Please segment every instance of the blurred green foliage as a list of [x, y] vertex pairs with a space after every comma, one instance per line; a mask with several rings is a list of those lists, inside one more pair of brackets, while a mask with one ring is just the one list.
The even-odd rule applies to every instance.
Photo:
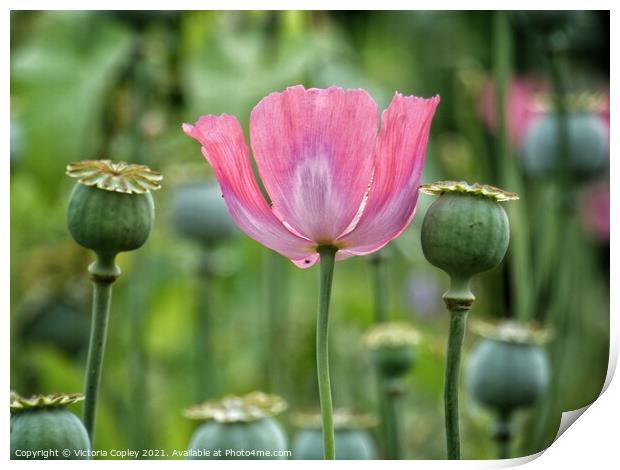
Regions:
[[[63, 348], [57, 335], [83, 335], [73, 322], [88, 320], [90, 291], [86, 268], [92, 256], [72, 243], [65, 226], [66, 206], [72, 182], [63, 174], [67, 162], [99, 158], [141, 162], [165, 173], [164, 189], [154, 194], [158, 216], [149, 242], [138, 252], [119, 257], [123, 275], [115, 285], [97, 431], [99, 448], [185, 449], [196, 424], [182, 417], [181, 410], [195, 401], [196, 376], [207, 374], [220, 394], [263, 389], [284, 395], [293, 410], [318, 408], [313, 352], [317, 270], [303, 271], [244, 236], [223, 244], [209, 253], [216, 272], [209, 279], [211, 357], [204, 368], [192, 356], [195, 314], [201, 286], [196, 271], [202, 248], [178, 237], [171, 225], [170, 207], [181, 163], [201, 163], [199, 148], [179, 130], [181, 122], [192, 122], [201, 114], [227, 113], [238, 116], [247, 132], [248, 114], [261, 97], [290, 85], [364, 87], [384, 109], [395, 90], [427, 96], [440, 93], [442, 101], [434, 121], [423, 180], [460, 179], [502, 185], [502, 165], [495, 134], [488, 131], [479, 115], [479, 93], [493, 69], [493, 12], [225, 12], [12, 12], [11, 27], [11, 384], [20, 394], [81, 391], [85, 356], [84, 347]], [[471, 316], [483, 318], [514, 316], [514, 301], [520, 290], [532, 297], [530, 317], [555, 328], [555, 340], [550, 344], [553, 378], [552, 392], [536, 410], [519, 415], [520, 434], [512, 453], [522, 455], [543, 449], [554, 438], [562, 410], [579, 408], [593, 401], [601, 390], [607, 368], [609, 329], [609, 245], [590, 238], [577, 217], [576, 203], [583, 189], [579, 181], [563, 187], [555, 173], [538, 180], [526, 177], [518, 161], [512, 163], [524, 197], [520, 207], [526, 219], [512, 230], [526, 241], [527, 252], [512, 249], [501, 267], [475, 280], [476, 304]], [[431, 313], [407, 300], [411, 275], [441, 289], [447, 280], [422, 259], [418, 230], [431, 198], [422, 195], [412, 227], [388, 247], [389, 318], [412, 321], [423, 334], [415, 370], [411, 373], [401, 415], [406, 458], [444, 458], [442, 392], [447, 316], [436, 302]], [[547, 77], [549, 55], [557, 53], [566, 65], [569, 89], [596, 90], [608, 83], [608, 63], [590, 57], [608, 57], [609, 18], [605, 13], [579, 12], [553, 19], [522, 13], [511, 15], [515, 73]], [[368, 352], [362, 347], [361, 336], [374, 319], [370, 264], [365, 257], [337, 263], [332, 306], [331, 348], [333, 393], [336, 406], [376, 412], [376, 386]], [[466, 458], [493, 458], [492, 418], [461, 391], [463, 454]], [[54, 336], [32, 335], [32, 324], [53, 315]], [[527, 259], [528, 271], [515, 282], [510, 267]], [[274, 305], [268, 284], [275, 281], [281, 305]], [[210, 166], [203, 164], [193, 176], [212, 178]], [[552, 50], [538, 47], [548, 37], [559, 47]], [[471, 334], [466, 337], [465, 356], [477, 339]]]

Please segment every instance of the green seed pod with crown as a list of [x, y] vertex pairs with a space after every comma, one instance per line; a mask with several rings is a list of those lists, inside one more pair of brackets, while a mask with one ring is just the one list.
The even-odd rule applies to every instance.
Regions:
[[550, 382], [550, 368], [549, 361], [543, 346], [549, 336], [549, 331], [509, 321], [505, 321], [497, 325], [479, 322], [471, 327], [482, 339], [475, 347], [470, 356], [467, 372], [467, 388], [476, 401], [490, 408], [500, 414], [509, 414], [519, 408], [532, 406], [547, 392]]
[[111, 286], [121, 273], [120, 268], [114, 263], [118, 253], [137, 249], [143, 245], [148, 238], [154, 219], [154, 205], [151, 191], [159, 189], [163, 176], [145, 166], [105, 160], [92, 160], [68, 164], [66, 174], [79, 180], [71, 194], [67, 215], [69, 231], [77, 243], [95, 252], [97, 259], [88, 267], [93, 283], [93, 301], [91, 329], [85, 381], [84, 424], [93, 446], [94, 437], [97, 399], [103, 364], [111, 299]]
[[142, 246], [148, 238], [154, 219], [154, 205], [151, 191], [159, 189], [162, 176], [143, 165], [136, 165], [106, 160], [96, 160], [73, 163], [67, 166], [67, 175], [79, 179], [71, 195], [67, 214], [68, 228], [73, 238], [81, 245], [99, 254], [115, 254], [136, 249]]
[[239, 459], [262, 460], [285, 459], [288, 446], [286, 435], [282, 427], [273, 417], [286, 409], [286, 403], [281, 397], [257, 392], [253, 392], [242, 397], [230, 396], [215, 400], [209, 400], [186, 410], [184, 414], [187, 418], [207, 421], [195, 431], [191, 439], [188, 450], [188, 459], [206, 460], [215, 459]]
[[381, 322], [372, 326], [365, 334], [364, 341], [366, 348], [370, 351], [373, 362], [379, 374], [379, 389], [378, 406], [380, 418], [383, 458], [390, 460], [397, 460], [402, 458], [402, 445], [400, 419], [402, 412], [399, 408], [399, 398], [406, 392], [406, 377], [415, 364], [416, 356], [416, 347], [420, 340], [420, 334], [413, 326], [403, 322]]
[[444, 401], [448, 459], [460, 459], [460, 443], [458, 417], [458, 396], [461, 355], [468, 311], [476, 298], [470, 290], [470, 281], [473, 276], [496, 267], [502, 260], [508, 248], [510, 233], [508, 216], [498, 202], [518, 199], [517, 195], [488, 185], [470, 184], [463, 182], [444, 181], [421, 186], [420, 191], [440, 197], [428, 208], [422, 225], [421, 238], [423, 253], [428, 261], [448, 274], [450, 278], [450, 286], [443, 299], [450, 314], [450, 325], [448, 339], [444, 385]]
[[510, 446], [514, 431], [513, 415], [516, 410], [533, 406], [545, 395], [549, 388], [551, 377], [549, 360], [543, 345], [550, 337], [550, 331], [539, 327], [508, 320], [495, 324], [479, 322], [472, 324], [472, 330], [483, 338], [474, 348], [469, 359], [466, 381], [468, 391], [474, 400], [493, 411], [495, 416], [495, 424], [493, 430], [493, 437], [498, 446], [498, 457], [502, 459], [510, 457]]
[[370, 350], [374, 364], [381, 375], [388, 379], [397, 379], [401, 378], [407, 374], [415, 364], [416, 354], [415, 346], [419, 343], [420, 337], [418, 331], [409, 324], [396, 322], [383, 322], [375, 325], [368, 330], [364, 337], [365, 346]]
[[[373, 460], [378, 458], [375, 444], [369, 429], [377, 424], [370, 415], [356, 415], [343, 410], [336, 410], [334, 416], [336, 459], [341, 460]], [[299, 413], [294, 418], [294, 425], [300, 429], [296, 432], [292, 445], [292, 460], [323, 460], [324, 454], [320, 415]]]
[[87, 431], [82, 422], [71, 412], [64, 407], [82, 400], [84, 395], [78, 394], [59, 394], [46, 396], [40, 395], [29, 398], [23, 398], [12, 393], [10, 408], [11, 412], [10, 427], [10, 437], [11, 459], [40, 459], [44, 458], [58, 460], [89, 459], [91, 447]]
[[453, 281], [468, 281], [473, 275], [495, 268], [502, 260], [508, 247], [510, 233], [508, 218], [504, 210], [498, 202], [519, 199], [516, 195], [487, 185], [469, 184], [462, 182], [438, 182], [422, 186], [421, 191], [425, 193], [440, 196], [429, 208], [423, 221], [421, 237], [424, 255], [430, 263], [446, 272]]

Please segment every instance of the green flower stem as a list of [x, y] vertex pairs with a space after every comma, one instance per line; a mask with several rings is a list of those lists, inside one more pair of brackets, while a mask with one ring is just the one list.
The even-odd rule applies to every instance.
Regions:
[[389, 398], [387, 396], [385, 391], [386, 381], [382, 376], [378, 375], [377, 379], [378, 391], [378, 406], [380, 417], [380, 423], [379, 421], [380, 431], [379, 429], [381, 440], [382, 452], [386, 459], [388, 459], [389, 450], [388, 450], [390, 438], [390, 428], [386, 417], [388, 413], [387, 410]]
[[111, 297], [111, 285], [120, 274], [120, 270], [114, 261], [116, 254], [104, 253], [98, 253], [96, 261], [89, 266], [94, 288], [91, 327], [85, 382], [83, 421], [91, 441], [91, 445], [94, 445], [94, 437], [96, 410], [99, 387], [101, 379], [109, 316]]
[[212, 344], [212, 331], [210, 303], [211, 299], [211, 285], [213, 278], [209, 254], [205, 251], [201, 257], [197, 272], [197, 297], [194, 315], [194, 325], [193, 352], [196, 402], [198, 402], [218, 396], [217, 382], [216, 378], [217, 368], [212, 366], [213, 349]]
[[450, 314], [450, 324], [446, 360], [444, 387], [444, 398], [447, 451], [447, 457], [451, 460], [460, 460], [459, 413], [458, 396], [462, 347], [466, 328], [467, 314], [475, 298], [469, 289], [469, 279], [463, 279], [453, 276], [451, 280], [450, 288], [443, 297]]
[[450, 324], [445, 373], [444, 394], [445, 418], [447, 446], [447, 455], [450, 460], [460, 460], [459, 414], [458, 394], [462, 345], [465, 333], [467, 314], [467, 310], [450, 310]]
[[328, 344], [328, 329], [329, 309], [335, 260], [336, 248], [332, 246], [321, 246], [317, 249], [320, 256], [320, 280], [317, 317], [316, 348], [317, 370], [321, 410], [324, 447], [324, 456], [326, 460], [335, 460], [335, 439], [333, 417], [333, 410], [329, 371]]
[[379, 252], [371, 256], [370, 262], [371, 262], [374, 285], [375, 297], [375, 323], [384, 322], [388, 320], [387, 305], [387, 288], [386, 281], [387, 273], [384, 255], [380, 252]]
[[[391, 460], [399, 460], [401, 457], [401, 450], [398, 426], [397, 409], [397, 397], [384, 388], [383, 410], [383, 419], [385, 423], [385, 445], [386, 459]], [[386, 378], [382, 378], [381, 381], [386, 382]]]
[[510, 444], [512, 436], [511, 421], [510, 414], [506, 413], [498, 415], [493, 436], [498, 446], [498, 459], [505, 459], [509, 458], [510, 452]]

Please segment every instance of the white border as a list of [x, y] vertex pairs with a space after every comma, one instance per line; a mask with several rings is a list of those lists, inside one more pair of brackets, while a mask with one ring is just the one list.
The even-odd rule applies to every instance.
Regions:
[[[384, 465], [406, 468], [500, 468], [528, 463], [528, 469], [545, 468], [550, 465], [571, 468], [582, 468], [587, 464], [609, 469], [611, 462], [617, 462], [618, 443], [615, 417], [620, 416], [620, 386], [617, 379], [612, 381], [618, 357], [618, 341], [620, 337], [618, 299], [618, 268], [620, 261], [616, 245], [611, 243], [611, 274], [610, 365], [603, 395], [583, 413], [576, 426], [571, 426], [550, 448], [538, 455], [505, 461], [420, 461], [380, 462]], [[459, 9], [464, 6], [473, 9], [493, 10], [499, 6], [497, 2], [485, 1], [452, 2], [443, 0], [427, 1], [374, 1], [338, 2], [321, 0], [289, 2], [285, 1], [252, 1], [230, 0], [223, 2], [176, 0], [172, 2], [156, 1], [89, 1], [87, 8], [83, 1], [68, 0], [49, 2], [31, 0], [15, 1], [3, 1], [2, 21], [3, 59], [5, 67], [0, 74], [0, 83], [5, 91], [2, 96], [4, 140], [4, 161], [8, 163], [10, 118], [9, 68], [10, 60], [10, 10], [44, 9], [172, 9], [184, 10], [199, 9], [375, 9], [379, 5], [384, 9]], [[6, 394], [9, 389], [9, 322], [10, 242], [7, 227], [10, 223], [10, 194], [9, 173], [6, 168], [0, 174], [0, 186], [3, 191], [0, 214], [4, 223], [0, 235], [2, 243], [2, 268], [0, 272], [0, 298], [4, 299], [5, 309], [1, 316], [3, 333], [1, 379]], [[316, 468], [316, 462], [287, 461], [273, 462], [212, 461], [207, 464], [202, 462], [188, 462], [184, 465], [197, 465], [217, 468], [243, 465], [258, 469], [292, 465], [302, 468]], [[618, 2], [602, 1], [577, 2], [568, 0], [560, 4], [565, 9], [611, 9], [611, 48], [617, 55], [618, 23], [613, 6]], [[508, 9], [554, 9], [558, 2], [522, 0], [502, 2], [501, 7]], [[616, 91], [618, 59], [611, 53], [611, 109], [619, 109]], [[3, 411], [5, 425], [0, 433], [2, 456], [8, 460], [9, 428], [6, 424], [9, 418], [8, 406]], [[157, 467], [178, 465], [177, 461], [140, 461], [139, 466]], [[611, 214], [618, 214], [620, 206], [617, 191], [611, 191]], [[614, 155], [618, 126], [612, 118], [611, 125], [611, 155]], [[611, 157], [611, 187], [618, 182], [616, 158]], [[356, 461], [355, 468], [374, 468], [377, 463], [370, 461]], [[611, 218], [611, 240], [618, 234], [618, 218]], [[123, 461], [98, 461], [93, 465], [132, 465]], [[9, 461], [10, 465], [23, 466], [38, 465], [32, 462]], [[348, 462], [322, 462], [321, 466], [343, 466]], [[63, 468], [83, 463], [62, 462]], [[42, 465], [53, 465], [49, 462]]]

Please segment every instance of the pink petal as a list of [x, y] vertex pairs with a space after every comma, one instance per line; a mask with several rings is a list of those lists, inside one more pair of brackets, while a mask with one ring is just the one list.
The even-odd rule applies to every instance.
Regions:
[[319, 254], [315, 252], [309, 255], [302, 259], [296, 260], [291, 260], [296, 266], [303, 269], [306, 268], [313, 266], [316, 262], [318, 262], [320, 258]]
[[345, 230], [356, 215], [369, 183], [373, 165], [373, 153], [377, 137], [378, 109], [373, 99], [363, 90], [344, 90], [333, 86], [324, 90], [294, 86], [281, 93], [273, 93], [262, 100], [252, 111], [250, 123], [251, 143], [261, 178], [272, 200], [274, 213], [294, 231], [318, 243], [333, 243]]
[[377, 144], [374, 175], [366, 206], [356, 227], [338, 240], [338, 245], [347, 253], [361, 255], [370, 253], [378, 250], [402, 233], [412, 219], [415, 211], [432, 118], [440, 100], [438, 96], [428, 99], [424, 99], [412, 96], [404, 97], [398, 92], [382, 116], [382, 125]]
[[227, 115], [217, 116], [201, 116], [195, 126], [183, 123], [183, 129], [186, 134], [200, 142], [202, 146], [202, 153], [212, 166], [221, 187], [224, 199], [232, 217], [240, 228], [251, 238], [289, 258], [300, 267], [311, 267], [318, 258], [315, 244], [292, 233], [275, 217], [262, 195], [252, 171], [248, 148], [245, 141], [242, 129], [236, 118]]

